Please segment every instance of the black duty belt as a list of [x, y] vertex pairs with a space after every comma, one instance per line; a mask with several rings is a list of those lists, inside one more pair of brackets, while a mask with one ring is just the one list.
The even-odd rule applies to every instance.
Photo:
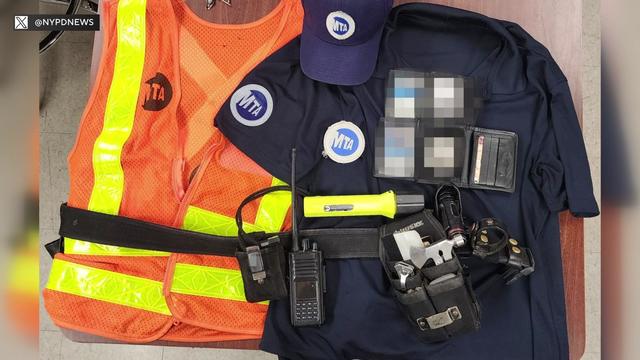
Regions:
[[[124, 217], [100, 213], [72, 207], [62, 204], [60, 209], [61, 221], [59, 233], [61, 238], [46, 245], [47, 250], [52, 256], [56, 253], [63, 252], [65, 238], [71, 238], [100, 244], [140, 249], [180, 253], [234, 257], [238, 247], [238, 237], [217, 236], [185, 230]], [[300, 230], [299, 237], [315, 240], [327, 259], [372, 258], [378, 258], [378, 228], [332, 228], [330, 229], [312, 229]], [[268, 234], [268, 236], [278, 236], [287, 250], [291, 249], [291, 232]]]

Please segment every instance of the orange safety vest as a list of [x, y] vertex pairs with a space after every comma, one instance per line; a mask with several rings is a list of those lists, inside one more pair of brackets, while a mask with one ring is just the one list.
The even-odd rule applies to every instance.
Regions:
[[[283, 183], [273, 177], [238, 150], [213, 126], [213, 119], [220, 107], [245, 75], [262, 60], [301, 33], [303, 12], [299, 0], [284, 0], [267, 16], [251, 24], [233, 25], [212, 24], [198, 18], [182, 0], [107, 0], [102, 3], [104, 43], [98, 75], [82, 119], [75, 145], [68, 158], [70, 178], [69, 206], [216, 235], [236, 236], [237, 230], [233, 217], [241, 201], [256, 190]], [[245, 301], [240, 272], [235, 258], [178, 254], [103, 245], [66, 238], [63, 253], [55, 256], [43, 296], [46, 309], [57, 326], [128, 342], [147, 342], [159, 339], [175, 341], [217, 341], [261, 338], [267, 303], [252, 304]], [[249, 205], [243, 211], [246, 231], [278, 231], [286, 228], [291, 194], [276, 191]]]

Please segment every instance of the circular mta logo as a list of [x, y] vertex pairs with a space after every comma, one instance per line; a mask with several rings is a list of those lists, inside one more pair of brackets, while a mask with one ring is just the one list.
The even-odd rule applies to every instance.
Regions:
[[330, 126], [325, 133], [323, 141], [324, 154], [334, 161], [343, 164], [350, 163], [356, 160], [363, 154], [365, 147], [365, 140], [361, 129], [351, 122], [345, 121], [340, 121]]
[[168, 79], [164, 74], [157, 72], [155, 76], [145, 82], [148, 86], [145, 98], [144, 97], [143, 108], [148, 111], [159, 111], [165, 108], [170, 102], [172, 98], [172, 86]]
[[261, 85], [253, 84], [248, 84], [238, 89], [232, 96], [230, 100], [230, 109], [235, 119], [242, 124], [248, 126], [258, 126], [264, 124], [269, 118], [273, 110], [273, 100], [268, 90]]
[[340, 11], [336, 11], [329, 14], [326, 19], [326, 25], [327, 29], [331, 36], [338, 40], [343, 40], [347, 39], [353, 35], [355, 31], [356, 26], [355, 22], [351, 16], [344, 12]]

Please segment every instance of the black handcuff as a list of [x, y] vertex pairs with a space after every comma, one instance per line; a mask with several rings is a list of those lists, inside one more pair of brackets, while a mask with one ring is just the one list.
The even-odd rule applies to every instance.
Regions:
[[492, 218], [484, 218], [472, 225], [469, 238], [471, 240], [472, 252], [473, 255], [484, 259], [489, 256], [496, 254], [505, 248], [509, 240], [509, 235], [506, 230], [506, 227], [499, 220]]
[[485, 218], [471, 225], [468, 235], [470, 240], [470, 250], [471, 255], [479, 258], [489, 263], [500, 264], [504, 266], [501, 276], [505, 283], [509, 285], [521, 278], [529, 275], [535, 271], [535, 263], [533, 255], [530, 249], [522, 246], [518, 241], [510, 236], [502, 222], [494, 218]]

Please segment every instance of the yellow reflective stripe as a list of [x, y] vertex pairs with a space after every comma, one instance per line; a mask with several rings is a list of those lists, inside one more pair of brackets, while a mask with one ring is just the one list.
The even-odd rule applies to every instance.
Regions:
[[149, 311], [166, 315], [171, 315], [162, 292], [162, 282], [132, 276], [95, 268], [60, 260], [54, 259], [46, 288], [52, 290], [101, 301]]
[[89, 202], [88, 209], [94, 211], [115, 215], [118, 214], [122, 198], [124, 185], [124, 175], [121, 163], [121, 156], [123, 147], [131, 133], [137, 106], [142, 77], [145, 56], [146, 28], [146, 0], [120, 0], [118, 4], [117, 19], [117, 45], [113, 77], [107, 99], [103, 128], [94, 145], [93, 152], [94, 185]]
[[170, 252], [157, 251], [131, 248], [114, 246], [94, 243], [75, 239], [65, 238], [64, 241], [64, 254], [84, 255], [105, 256], [169, 256]]
[[[117, 43], [113, 76], [107, 99], [102, 130], [94, 144], [92, 157], [94, 176], [94, 184], [88, 206], [88, 210], [114, 215], [118, 214], [123, 194], [124, 184], [124, 174], [121, 163], [122, 150], [132, 131], [138, 100], [144, 65], [146, 40], [146, 0], [120, 0], [118, 4], [117, 17]], [[74, 239], [65, 239], [65, 252], [69, 254], [131, 256], [168, 256], [168, 253], [96, 244]]]
[[[289, 210], [291, 193], [287, 191], [278, 191], [266, 195], [261, 199], [254, 224], [243, 221], [243, 227], [246, 232], [256, 232], [260, 231], [271, 232], [277, 232], [281, 229]], [[183, 229], [220, 236], [237, 236], [237, 226], [234, 218], [193, 206], [189, 206], [185, 215], [183, 222]], [[285, 185], [287, 184], [273, 177], [272, 186]]]
[[[237, 236], [237, 226], [234, 218], [219, 214], [193, 206], [189, 206], [185, 215], [183, 225], [183, 229], [193, 231], [214, 235], [223, 236]], [[263, 231], [259, 227], [243, 221], [243, 229], [247, 232], [252, 232]]]
[[[287, 191], [277, 191], [265, 195], [260, 201], [254, 224], [259, 228], [267, 232], [279, 232], [281, 229], [288, 212], [291, 202], [291, 192]], [[286, 183], [274, 177], [271, 186], [287, 185]]]
[[[181, 263], [176, 263], [173, 280], [170, 292], [183, 294], [246, 302], [242, 277], [240, 271], [221, 268], [217, 268]], [[268, 304], [268, 302], [263, 302], [260, 304]]]

